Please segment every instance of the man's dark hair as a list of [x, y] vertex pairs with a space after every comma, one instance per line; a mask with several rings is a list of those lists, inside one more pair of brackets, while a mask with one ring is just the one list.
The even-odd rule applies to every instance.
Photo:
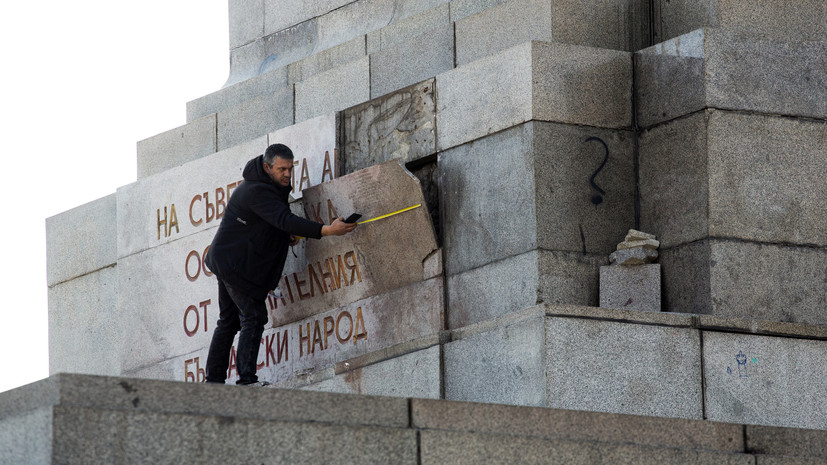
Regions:
[[294, 156], [292, 150], [285, 145], [281, 144], [271, 144], [266, 150], [264, 154], [264, 162], [269, 165], [273, 165], [276, 157], [288, 160], [293, 160]]

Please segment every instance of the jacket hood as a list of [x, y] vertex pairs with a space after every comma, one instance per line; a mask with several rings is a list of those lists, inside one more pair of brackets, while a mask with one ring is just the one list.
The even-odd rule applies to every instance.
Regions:
[[265, 171], [262, 165], [264, 155], [262, 154], [248, 161], [243, 171], [243, 179], [246, 181], [266, 183], [276, 188], [279, 193], [286, 198], [292, 190], [292, 186], [283, 186], [273, 181]]
[[272, 180], [262, 167], [263, 159], [263, 155], [260, 155], [248, 161], [243, 171], [243, 179], [249, 181], [265, 182], [274, 184]]

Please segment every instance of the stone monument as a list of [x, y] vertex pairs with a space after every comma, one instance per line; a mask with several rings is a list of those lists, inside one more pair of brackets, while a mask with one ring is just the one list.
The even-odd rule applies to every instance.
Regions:
[[[293, 212], [324, 222], [355, 211], [370, 219], [405, 211], [361, 226], [351, 238], [296, 246], [280, 283], [281, 297], [269, 300], [270, 324], [262, 340], [260, 371], [264, 379], [286, 388], [522, 405], [827, 430], [827, 413], [822, 401], [827, 384], [827, 324], [827, 185], [823, 181], [827, 150], [827, 5], [822, 1], [622, 0], [618, 2], [557, 0], [376, 0], [305, 2], [270, 0], [263, 2], [230, 2], [230, 74], [226, 86], [187, 104], [187, 124], [137, 143], [138, 179], [114, 193], [46, 220], [51, 371], [197, 382], [203, 380], [204, 354], [217, 313], [215, 282], [202, 259], [246, 162], [275, 142], [286, 142], [296, 153]], [[634, 310], [632, 281], [602, 291], [602, 270], [619, 271], [608, 259], [630, 228], [657, 236], [657, 262], [660, 293], [648, 288], [645, 312]], [[637, 236], [645, 259], [653, 239]]]

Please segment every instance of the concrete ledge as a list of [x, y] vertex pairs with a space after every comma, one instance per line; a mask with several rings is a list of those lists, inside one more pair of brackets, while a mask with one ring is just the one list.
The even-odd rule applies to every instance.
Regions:
[[481, 463], [507, 464], [531, 459], [533, 463], [601, 463], [599, 457], [610, 462], [658, 463], [797, 464], [822, 463], [826, 457], [827, 431], [755, 426], [712, 422], [435, 400], [395, 398], [232, 386], [221, 386], [123, 378], [62, 374], [0, 394], [0, 461], [22, 465], [52, 463], [163, 463], [197, 459], [199, 463], [222, 464], [242, 456], [255, 462], [277, 461], [287, 463], [362, 463], [366, 464]]

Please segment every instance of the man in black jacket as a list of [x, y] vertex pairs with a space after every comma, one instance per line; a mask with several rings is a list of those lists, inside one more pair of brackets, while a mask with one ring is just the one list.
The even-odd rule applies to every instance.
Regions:
[[268, 292], [276, 288], [281, 275], [290, 245], [295, 243], [295, 236], [319, 239], [323, 236], [347, 234], [355, 228], [357, 224], [347, 224], [339, 217], [329, 226], [292, 215], [287, 198], [292, 186], [293, 153], [286, 145], [275, 144], [268, 147], [265, 153], [249, 161], [243, 171], [244, 182], [237, 187], [230, 198], [218, 229], [204, 261], [218, 279], [220, 312], [209, 350], [206, 369], [206, 382], [225, 383], [232, 344], [235, 334], [240, 331], [236, 359], [239, 378], [237, 384], [259, 384], [256, 369], [260, 341], [268, 316], [265, 303]]

